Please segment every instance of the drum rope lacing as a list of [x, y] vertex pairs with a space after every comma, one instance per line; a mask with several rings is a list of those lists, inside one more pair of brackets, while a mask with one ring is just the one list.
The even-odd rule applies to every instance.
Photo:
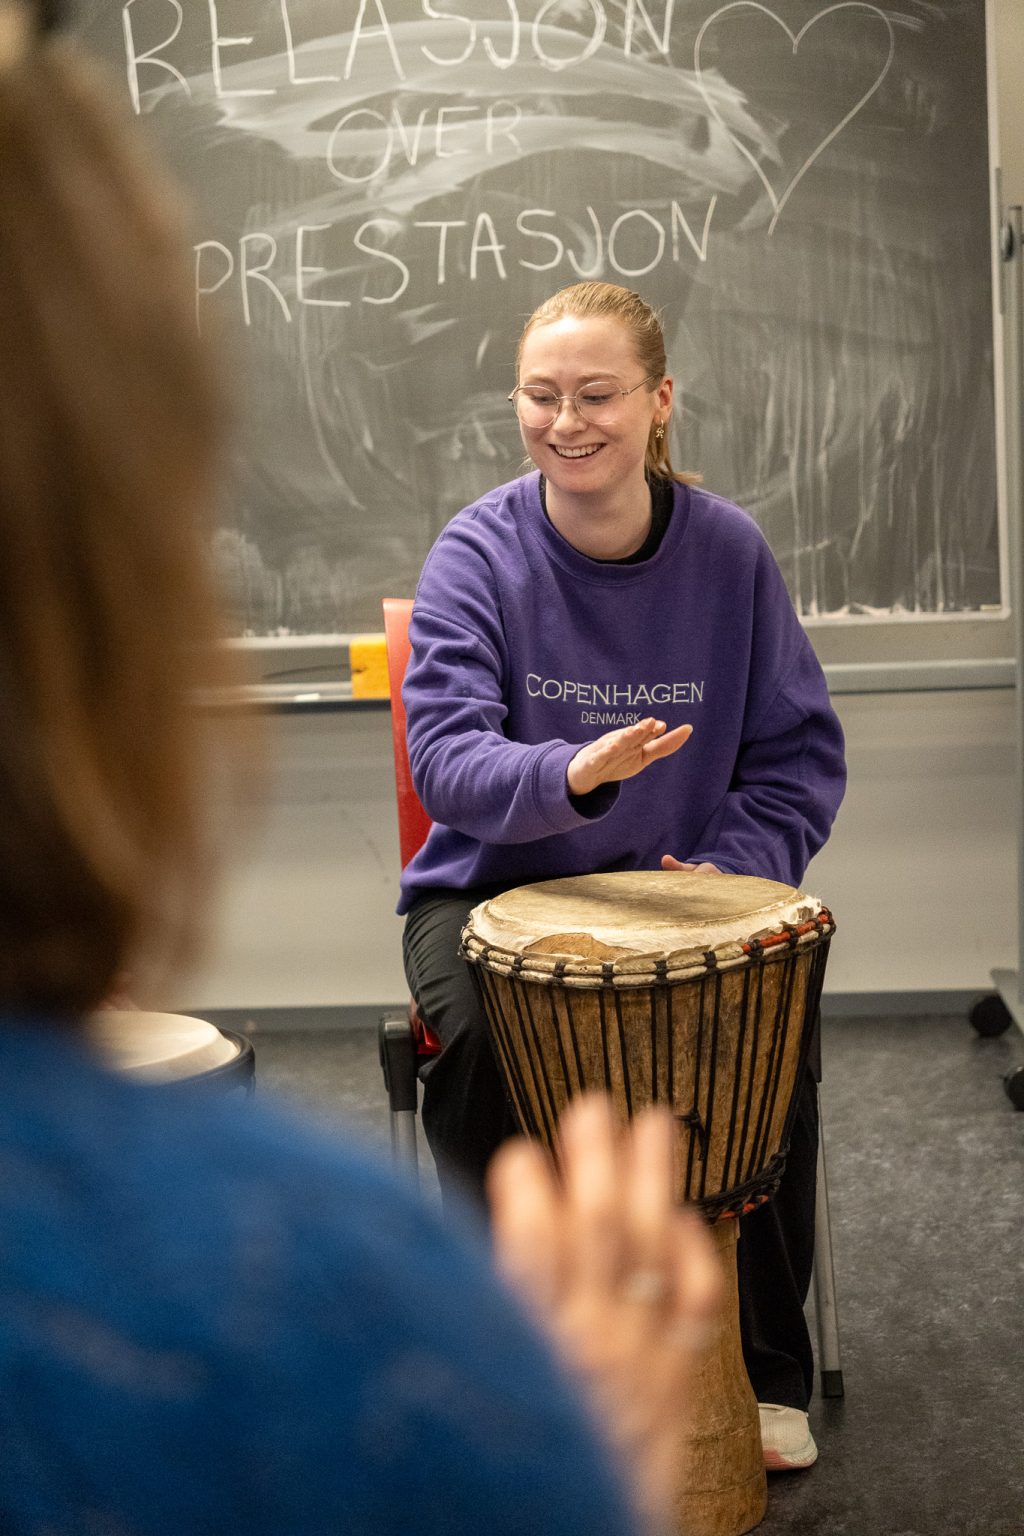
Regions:
[[782, 924], [777, 931], [743, 941], [732, 941], [712, 950], [680, 952], [674, 965], [667, 956], [626, 955], [613, 960], [590, 960], [580, 957], [530, 952], [514, 952], [478, 938], [468, 927], [462, 933], [462, 953], [470, 963], [481, 964], [500, 975], [512, 975], [523, 981], [588, 988], [669, 985], [705, 974], [752, 964], [783, 947], [793, 950], [833, 935], [835, 926], [831, 913], [824, 907], [812, 918], [798, 924]]
[[[560, 992], [567, 1010], [577, 1083], [581, 1086], [584, 1078], [570, 1000], [573, 988], [598, 992], [602, 1074], [610, 1089], [609, 1026], [619, 1034], [616, 1051], [627, 1062], [622, 1013], [623, 994], [634, 988], [664, 992], [668, 1038], [673, 1038], [673, 996], [679, 982], [712, 988], [706, 1017], [702, 1000], [696, 1047], [698, 1059], [706, 1049], [709, 1063], [708, 1112], [713, 1101], [718, 1020], [718, 994], [727, 974], [747, 968], [743, 983], [745, 997], [755, 975], [759, 1010], [764, 967], [782, 963], [788, 978], [777, 1000], [774, 1024], [766, 1019], [764, 1027], [774, 1036], [767, 1057], [765, 1090], [752, 1125], [748, 1108], [744, 1113], [735, 1160], [732, 1131], [724, 1159], [733, 1172], [727, 1187], [706, 1185], [712, 1126], [704, 1120], [697, 1102], [673, 1110], [677, 1123], [689, 1133], [685, 1198], [693, 1199], [709, 1222], [745, 1214], [761, 1206], [777, 1189], [784, 1169], [795, 1100], [790, 1108], [778, 1151], [771, 1152], [769, 1137], [775, 1115], [775, 1097], [789, 1023], [789, 1001], [793, 972], [788, 968], [800, 950], [818, 946], [807, 981], [808, 999], [819, 996], [827, 943], [836, 929], [830, 912], [823, 907], [814, 917], [741, 942], [730, 942], [702, 953], [695, 950], [674, 955], [627, 955], [615, 960], [532, 953], [512, 953], [497, 944], [484, 943], [467, 926], [462, 935], [462, 952], [486, 993], [502, 977], [526, 984], [525, 992], [511, 994], [519, 1029], [536, 1034], [529, 985], [538, 983], [552, 999]], [[528, 1130], [552, 1143], [556, 1098], [541, 1051], [517, 1063], [511, 1044], [499, 1027], [496, 1040]], [[652, 1101], [674, 1102], [672, 1051], [667, 1056], [668, 1083], [658, 1087], [656, 1019], [651, 1011], [651, 1066], [654, 1080]], [[555, 1029], [561, 1074], [571, 1097], [574, 1091], [560, 1032]], [[628, 1071], [619, 1085], [629, 1116], [633, 1111]], [[806, 1043], [800, 1050], [801, 1063], [806, 1057]]]

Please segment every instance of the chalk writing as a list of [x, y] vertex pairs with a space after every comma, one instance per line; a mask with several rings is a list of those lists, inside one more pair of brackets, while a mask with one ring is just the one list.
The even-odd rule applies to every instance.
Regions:
[[[712, 14], [700, 28], [694, 46], [694, 68], [709, 111], [722, 125], [751, 166], [765, 189], [774, 211], [767, 232], [772, 234], [786, 204], [800, 181], [828, 146], [862, 109], [881, 86], [892, 65], [895, 52], [895, 35], [891, 21], [881, 9], [862, 0], [841, 0], [812, 16], [795, 34], [781, 17], [757, 0], [733, 0]], [[889, 46], [877, 74], [863, 93], [829, 130], [789, 180], [780, 196], [776, 193], [759, 160], [721, 117], [712, 94], [707, 90], [701, 67], [701, 50], [706, 33], [731, 14], [751, 11], [761, 13], [782, 30], [790, 40], [794, 56], [808, 32], [830, 15], [843, 11], [861, 12], [877, 19], [885, 30]]]
[[974, 0], [899, 7], [867, 0], [215, 0], [96, 0], [93, 33], [120, 70], [131, 109], [148, 119], [199, 199], [194, 250], [195, 322], [207, 333], [226, 325], [246, 376], [253, 417], [240, 453], [237, 526], [223, 528], [216, 547], [244, 629], [375, 629], [380, 591], [411, 590], [429, 542], [456, 507], [521, 470], [522, 448], [507, 398], [521, 319], [556, 286], [595, 276], [635, 286], [663, 310], [677, 397], [671, 427], [674, 460], [753, 512], [770, 538], [800, 612], [809, 617], [979, 611], [1000, 597], [994, 487], [983, 16]]
[[[609, 270], [623, 279], [645, 276], [667, 261], [677, 265], [685, 256], [705, 262], [716, 201], [711, 198], [698, 235], [676, 201], [660, 216], [648, 208], [625, 209], [606, 228], [597, 210], [588, 204], [583, 211], [594, 239], [589, 251], [577, 250], [566, 240], [566, 218], [550, 208], [522, 209], [509, 230], [486, 211], [467, 219], [414, 220], [407, 224], [381, 216], [363, 221], [349, 237], [355, 249], [388, 267], [393, 285], [390, 291], [364, 286], [368, 273], [355, 278], [357, 303], [391, 305], [404, 295], [416, 273], [418, 288], [446, 286], [456, 274], [473, 283], [483, 279], [507, 282], [512, 267], [535, 272], [562, 271], [567, 282]], [[308, 259], [312, 237], [346, 235], [345, 225], [299, 224], [290, 233], [291, 257], [282, 250], [282, 238], [261, 230], [239, 236], [237, 256], [219, 240], [203, 240], [196, 244], [195, 283], [198, 316], [201, 300], [218, 293], [235, 275], [246, 327], [253, 323], [251, 283], [258, 283], [270, 296], [285, 321], [292, 322], [296, 305], [349, 309], [354, 297], [324, 291], [331, 267]], [[404, 256], [392, 248], [398, 236], [411, 241]], [[338, 260], [334, 272], [350, 270], [350, 264]], [[289, 304], [284, 288], [290, 288], [295, 302]]]
[[[222, 33], [217, 0], [206, 0], [208, 26], [204, 43], [217, 96], [226, 98], [273, 94], [284, 84], [300, 86], [351, 81], [359, 63], [382, 45], [388, 56], [394, 82], [404, 82], [423, 59], [439, 68], [459, 68], [478, 57], [499, 72], [512, 68], [528, 57], [553, 74], [584, 64], [605, 45], [610, 13], [623, 12], [623, 25], [615, 49], [627, 60], [637, 51], [638, 30], [665, 58], [669, 55], [675, 0], [667, 0], [660, 33], [642, 0], [626, 0], [624, 8], [604, 0], [583, 0], [580, 9], [586, 14], [578, 30], [559, 25], [572, 8], [562, 0], [542, 0], [525, 26], [519, 0], [495, 0], [490, 30], [479, 19], [436, 7], [431, 0], [420, 0], [416, 8], [427, 22], [437, 23], [436, 37], [403, 47], [400, 42], [401, 25], [389, 17], [394, 0], [345, 0], [334, 9], [340, 23], [351, 18], [351, 31], [331, 44], [324, 38], [297, 42], [292, 12], [302, 8], [293, 0], [279, 0], [279, 24], [262, 35], [227, 36]], [[187, 94], [191, 89], [186, 76], [165, 54], [179, 44], [182, 28], [181, 0], [126, 0], [122, 12], [129, 85], [136, 112], [141, 110], [140, 66], [170, 74]], [[225, 56], [244, 50], [256, 56], [269, 45], [280, 65], [278, 84], [255, 87], [229, 84], [224, 78]], [[167, 9], [175, 11], [174, 23], [167, 35], [141, 50], [136, 42], [134, 14]], [[329, 73], [299, 74], [299, 53], [306, 69], [333, 59], [336, 68]], [[493, 39], [500, 33], [504, 45], [500, 49]], [[437, 48], [442, 38], [448, 44], [444, 52]]]

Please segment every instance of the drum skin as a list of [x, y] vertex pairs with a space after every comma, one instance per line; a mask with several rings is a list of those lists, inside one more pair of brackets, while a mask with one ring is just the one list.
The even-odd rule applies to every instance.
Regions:
[[86, 1022], [86, 1037], [113, 1069], [140, 1081], [191, 1090], [200, 1088], [219, 1091], [252, 1090], [255, 1057], [251, 1043], [241, 1036], [220, 1029], [203, 1020], [184, 1015], [132, 1009], [104, 1009], [91, 1014]]

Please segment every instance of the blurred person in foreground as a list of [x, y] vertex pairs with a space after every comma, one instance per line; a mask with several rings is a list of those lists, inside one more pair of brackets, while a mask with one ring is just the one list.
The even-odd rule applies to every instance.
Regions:
[[651, 1114], [621, 1138], [603, 1100], [583, 1101], [566, 1116], [561, 1180], [536, 1147], [510, 1143], [491, 1170], [498, 1277], [479, 1233], [446, 1231], [415, 1194], [348, 1145], [331, 1142], [269, 1105], [194, 1099], [113, 1075], [90, 1047], [87, 1018], [123, 972], [160, 976], [195, 953], [216, 853], [207, 814], [211, 773], [236, 775], [252, 754], [238, 727], [192, 707], [197, 689], [233, 683], [204, 552], [224, 415], [218, 387], [194, 327], [179, 210], [130, 133], [111, 114], [88, 69], [22, 5], [0, 0], [0, 1063], [0, 1527], [7, 1536], [149, 1536], [226, 1532], [467, 1533], [557, 1532], [615, 1536], [668, 1528], [693, 1357], [715, 1311], [719, 1280], [698, 1222], [672, 1208], [668, 1119]]

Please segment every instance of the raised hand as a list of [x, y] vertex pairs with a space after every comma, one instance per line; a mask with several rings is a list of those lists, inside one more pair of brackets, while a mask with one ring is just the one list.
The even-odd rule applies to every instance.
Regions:
[[635, 776], [652, 763], [672, 754], [686, 742], [692, 733], [692, 725], [684, 724], [668, 732], [664, 721], [649, 717], [634, 724], [611, 731], [582, 747], [568, 765], [567, 780], [569, 791], [575, 795], [585, 795], [605, 782], [615, 782]]
[[571, 1103], [560, 1119], [560, 1180], [539, 1144], [520, 1140], [504, 1144], [491, 1163], [488, 1178], [498, 1268], [525, 1300], [583, 1387], [612, 1447], [617, 1450], [638, 1509], [652, 1533], [672, 1530], [676, 1494], [686, 1473], [681, 1457], [692, 1408], [690, 1389], [698, 1357], [716, 1323], [722, 1277], [703, 1224], [695, 1214], [674, 1204], [672, 1181], [672, 1119], [666, 1108], [647, 1109], [621, 1131], [605, 1095], [588, 1095]]

